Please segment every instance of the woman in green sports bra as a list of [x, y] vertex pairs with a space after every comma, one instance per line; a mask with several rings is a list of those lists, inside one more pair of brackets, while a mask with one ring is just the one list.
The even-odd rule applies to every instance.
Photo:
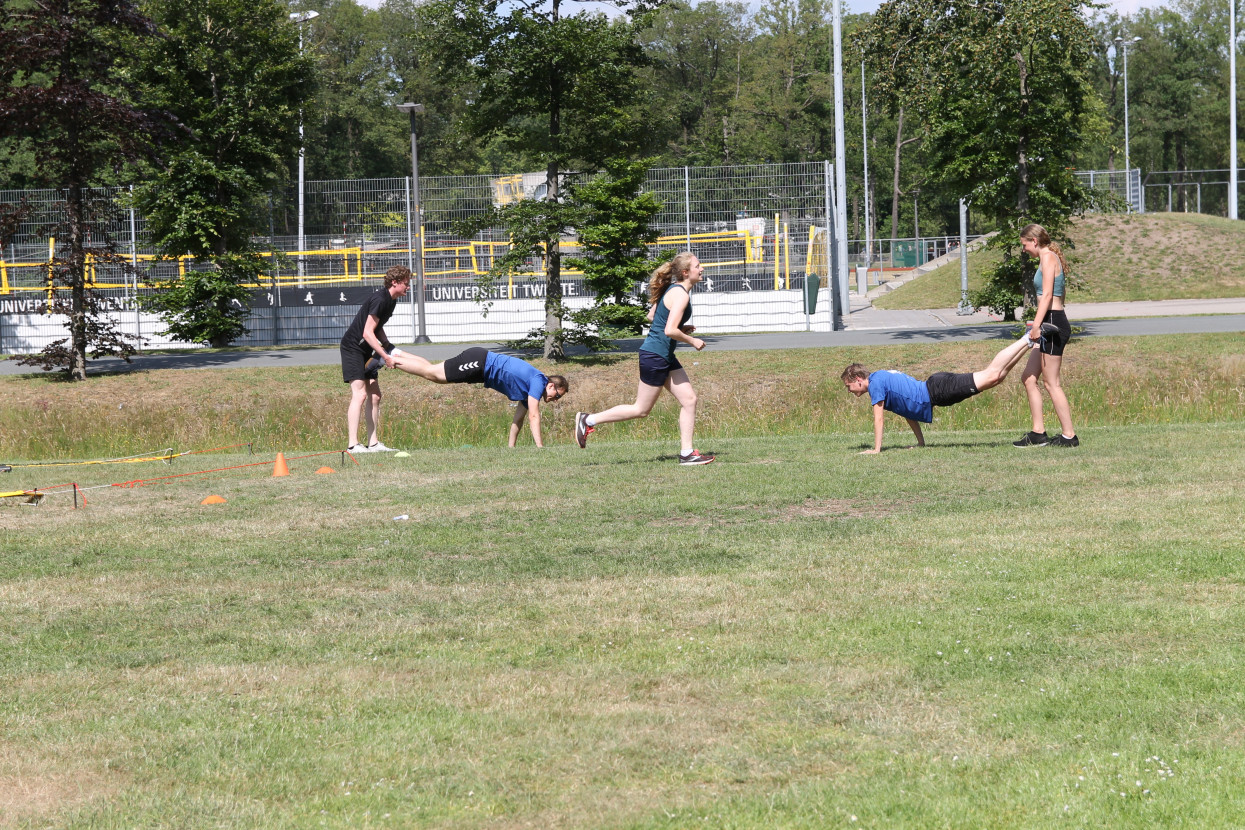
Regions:
[[[1024, 252], [1039, 260], [1034, 280], [1037, 297], [1037, 308], [1029, 337], [1034, 347], [1021, 377], [1030, 407], [1032, 424], [1031, 431], [1013, 444], [1018, 447], [1050, 446], [1073, 447], [1080, 445], [1072, 420], [1070, 404], [1061, 384], [1060, 372], [1064, 350], [1071, 336], [1071, 327], [1064, 310], [1065, 278], [1066, 264], [1059, 245], [1052, 241], [1047, 231], [1041, 225], [1031, 224], [1021, 230], [1020, 237]], [[1043, 385], [1049, 394], [1061, 427], [1061, 434], [1051, 437], [1046, 435], [1044, 419]]]

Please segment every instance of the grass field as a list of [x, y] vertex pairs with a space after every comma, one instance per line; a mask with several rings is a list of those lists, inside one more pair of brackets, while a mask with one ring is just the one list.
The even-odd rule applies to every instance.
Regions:
[[[1153, 213], [1141, 215], [1096, 214], [1079, 219], [1072, 227], [1073, 246], [1067, 251], [1074, 280], [1068, 295], [1068, 303], [1141, 300], [1200, 299], [1245, 296], [1245, 229], [1240, 222], [1196, 214]], [[896, 309], [949, 308], [960, 303], [960, 267], [957, 260], [874, 300], [877, 307]], [[995, 251], [984, 251], [969, 255], [969, 291], [978, 290], [984, 284], [983, 272], [1001, 259]]]
[[[250, 379], [266, 392], [247, 406], [245, 371], [161, 372], [68, 384], [4, 377], [5, 426], [65, 437], [64, 457], [106, 439], [61, 423], [137, 407], [121, 441], [154, 440], [168, 424], [186, 432], [158, 444], [255, 434], [259, 456], [214, 452], [165, 463], [14, 469], [2, 487], [73, 480], [85, 487], [259, 462], [260, 466], [86, 491], [85, 509], [54, 493], [38, 508], [0, 499], [0, 826], [71, 827], [1193, 827], [1234, 826], [1245, 813], [1245, 592], [1240, 484], [1245, 478], [1245, 362], [1239, 335], [1078, 340], [1068, 383], [1084, 443], [1078, 450], [1014, 450], [1009, 443], [1026, 427], [1016, 382], [949, 410], [926, 432], [931, 448], [858, 456], [870, 439], [868, 407], [835, 385], [849, 359], [902, 368], [970, 368], [998, 342], [695, 356], [705, 423], [700, 447], [721, 459], [710, 467], [678, 468], [669, 409], [630, 431], [601, 429], [586, 452], [569, 445], [569, 413], [634, 382], [634, 362], [570, 368], [573, 406], [548, 416], [558, 438], [548, 450], [501, 448], [507, 415], [496, 394], [391, 382], [391, 426], [423, 421], [416, 404], [466, 412], [459, 427], [412, 441], [410, 458], [320, 456], [292, 461], [290, 477], [269, 477], [271, 454], [331, 449], [342, 390], [314, 370], [277, 370]], [[216, 431], [194, 434], [191, 424], [212, 412]], [[895, 419], [888, 447], [908, 438]]]

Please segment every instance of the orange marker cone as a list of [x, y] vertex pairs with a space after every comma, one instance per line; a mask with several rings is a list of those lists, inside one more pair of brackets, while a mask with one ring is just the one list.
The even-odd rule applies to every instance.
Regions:
[[272, 475], [274, 477], [288, 476], [290, 472], [283, 453], [279, 452], [276, 458]]
[[331, 467], [323, 466], [316, 471], [317, 474], [331, 474], [335, 472]]
[[221, 504], [226, 503], [226, 499], [218, 495], [210, 495], [202, 501], [200, 505]]

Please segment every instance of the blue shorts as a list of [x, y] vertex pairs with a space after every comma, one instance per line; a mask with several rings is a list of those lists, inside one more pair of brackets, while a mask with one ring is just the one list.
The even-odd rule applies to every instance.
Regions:
[[640, 381], [646, 385], [656, 387], [663, 388], [672, 372], [683, 368], [677, 359], [672, 357], [669, 361], [660, 355], [640, 349], [639, 354], [639, 367]]

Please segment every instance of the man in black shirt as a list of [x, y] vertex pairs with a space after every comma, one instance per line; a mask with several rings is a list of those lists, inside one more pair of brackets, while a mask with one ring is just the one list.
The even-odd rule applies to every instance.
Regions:
[[[410, 286], [411, 272], [405, 266], [394, 266], [386, 272], [383, 289], [377, 291], [364, 302], [340, 341], [343, 381], [351, 385], [351, 400], [348, 412], [348, 451], [353, 453], [366, 452], [386, 452], [391, 450], [380, 442], [378, 434], [381, 394], [377, 369], [367, 370], [368, 360], [374, 355], [380, 357], [386, 366], [392, 368], [394, 347], [385, 334], [383, 326], [393, 314], [398, 299], [406, 294]], [[365, 415], [367, 427], [367, 442], [362, 444], [356, 443], [361, 409]]]

